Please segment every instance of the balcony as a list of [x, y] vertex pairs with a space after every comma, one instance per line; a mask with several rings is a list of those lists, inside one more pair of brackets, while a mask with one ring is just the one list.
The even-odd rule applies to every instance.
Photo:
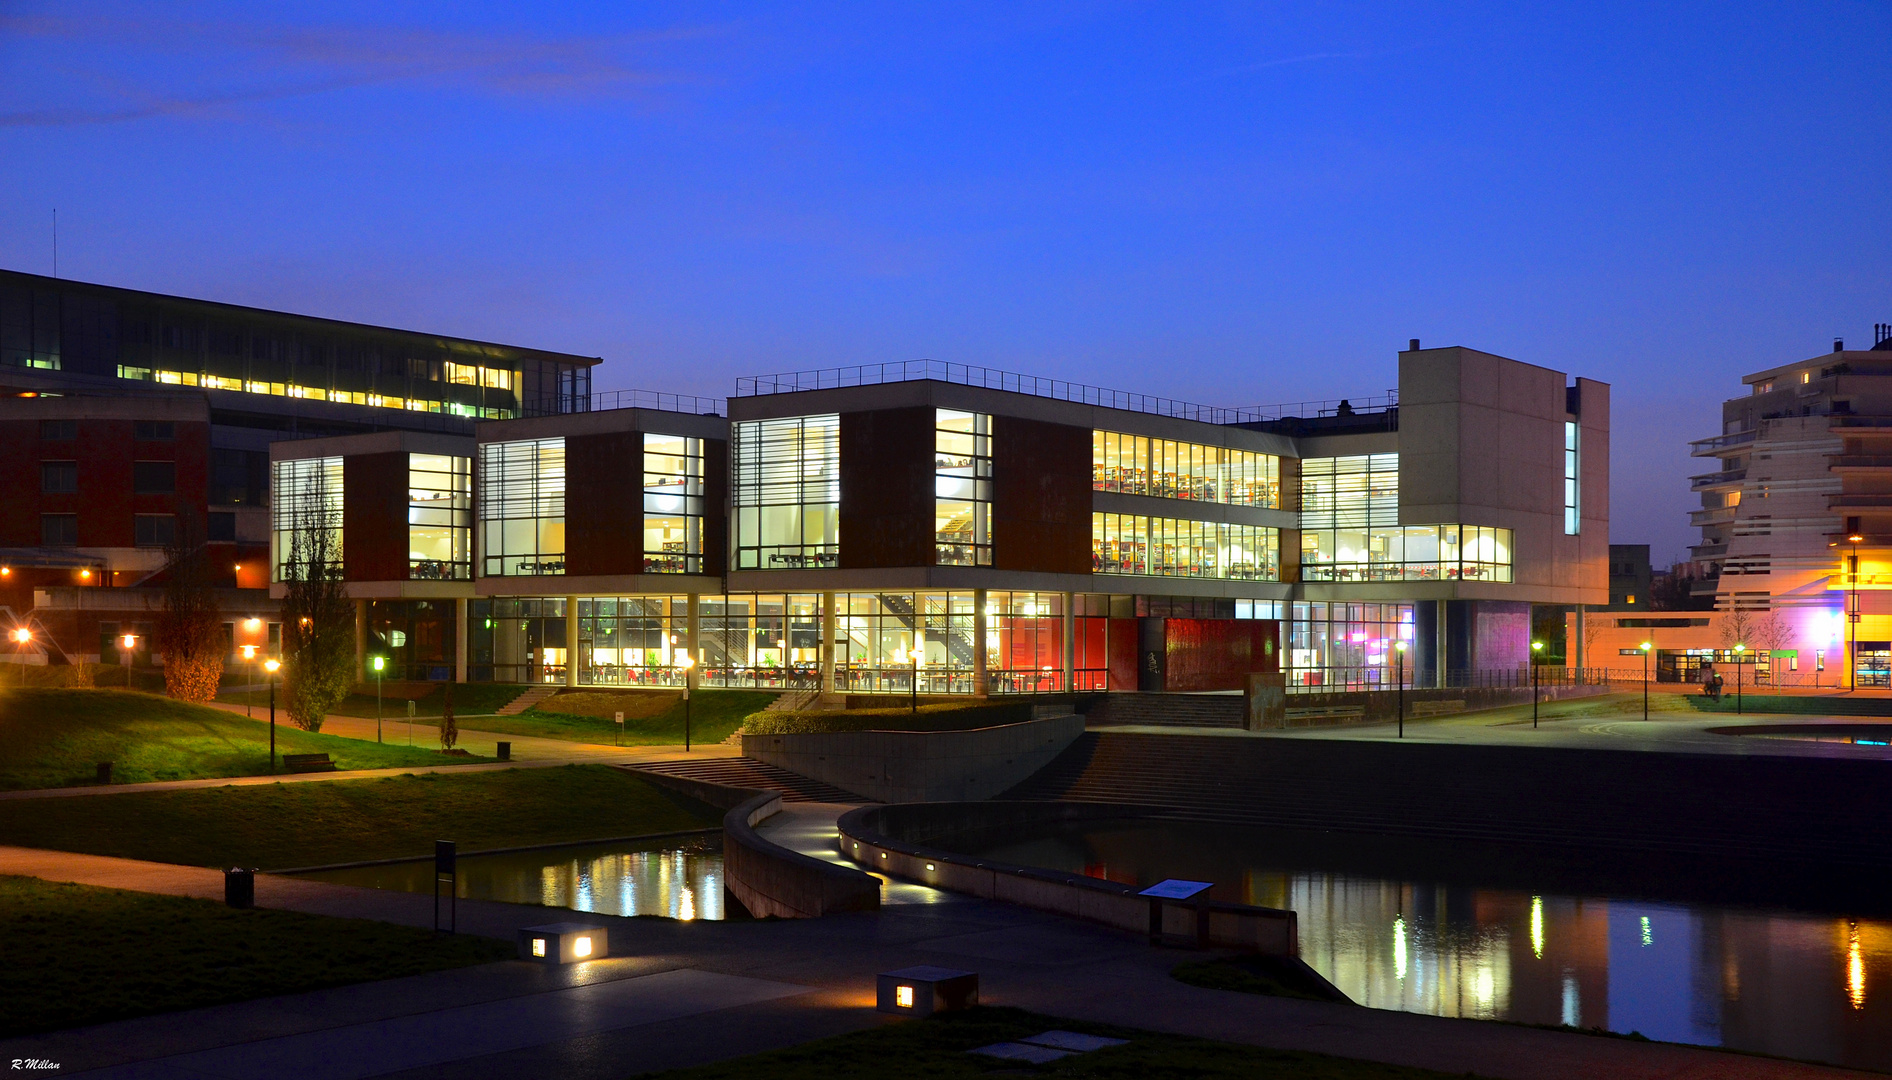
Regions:
[[1892, 493], [1837, 493], [1827, 495], [1829, 509], [1861, 509], [1892, 508]]
[[1737, 507], [1733, 506], [1706, 509], [1690, 512], [1690, 525], [1697, 527], [1731, 524], [1735, 519]]
[[1757, 437], [1757, 429], [1690, 442], [1691, 456], [1700, 457], [1711, 457], [1724, 456], [1732, 450], [1752, 443]]
[[1869, 469], [1892, 469], [1892, 454], [1852, 454], [1842, 453], [1826, 455], [1830, 468], [1836, 470]]
[[1745, 478], [1747, 471], [1745, 467], [1690, 477], [1691, 491], [1701, 491], [1739, 485]]
[[1718, 559], [1726, 556], [1728, 549], [1728, 543], [1718, 543], [1695, 545], [1690, 548], [1691, 559], [1698, 561], [1704, 561]]

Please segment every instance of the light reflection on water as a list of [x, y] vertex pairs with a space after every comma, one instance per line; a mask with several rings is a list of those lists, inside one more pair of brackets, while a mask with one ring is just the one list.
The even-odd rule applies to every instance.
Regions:
[[[621, 916], [653, 915], [683, 920], [725, 918], [723, 863], [719, 837], [663, 841], [661, 847], [620, 844], [586, 845], [501, 854], [461, 856], [456, 894], [463, 898], [549, 906]], [[297, 876], [336, 883], [421, 893], [433, 892], [432, 860], [377, 866], [321, 871]]]
[[1269, 834], [1265, 830], [1119, 823], [932, 841], [983, 857], [1148, 885], [1168, 877], [1218, 881], [1217, 898], [1296, 910], [1303, 959], [1361, 1005], [1436, 1015], [1639, 1032], [1647, 1037], [1880, 1069], [1892, 1068], [1892, 922], [1801, 913], [1557, 894], [1269, 865]]

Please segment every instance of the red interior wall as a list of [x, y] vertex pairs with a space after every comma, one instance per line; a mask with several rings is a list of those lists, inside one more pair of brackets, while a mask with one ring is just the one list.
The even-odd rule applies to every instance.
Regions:
[[1166, 690], [1174, 692], [1240, 690], [1247, 673], [1279, 670], [1278, 622], [1271, 620], [1165, 619], [1165, 629]]

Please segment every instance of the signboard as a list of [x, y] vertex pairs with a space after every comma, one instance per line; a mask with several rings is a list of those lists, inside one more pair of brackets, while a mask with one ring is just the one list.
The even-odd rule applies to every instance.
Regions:
[[1138, 895], [1161, 899], [1180, 900], [1189, 899], [1212, 887], [1213, 883], [1192, 881], [1177, 879], [1168, 879], [1140, 891]]

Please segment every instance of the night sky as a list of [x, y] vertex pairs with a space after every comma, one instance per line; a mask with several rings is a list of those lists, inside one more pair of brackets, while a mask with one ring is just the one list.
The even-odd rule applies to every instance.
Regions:
[[1661, 562], [1691, 543], [1688, 440], [1719, 433], [1718, 405], [1744, 373], [1823, 354], [1837, 335], [1866, 348], [1873, 322], [1892, 321], [1892, 9], [1884, 4], [829, 4], [308, 4], [134, 4], [0, 1], [0, 267], [50, 273], [54, 207], [63, 277], [602, 356], [598, 385], [728, 395], [737, 375], [930, 357], [1218, 404], [1245, 405], [1384, 393], [1405, 340], [1467, 345], [1615, 384], [1614, 540], [1652, 543]]

